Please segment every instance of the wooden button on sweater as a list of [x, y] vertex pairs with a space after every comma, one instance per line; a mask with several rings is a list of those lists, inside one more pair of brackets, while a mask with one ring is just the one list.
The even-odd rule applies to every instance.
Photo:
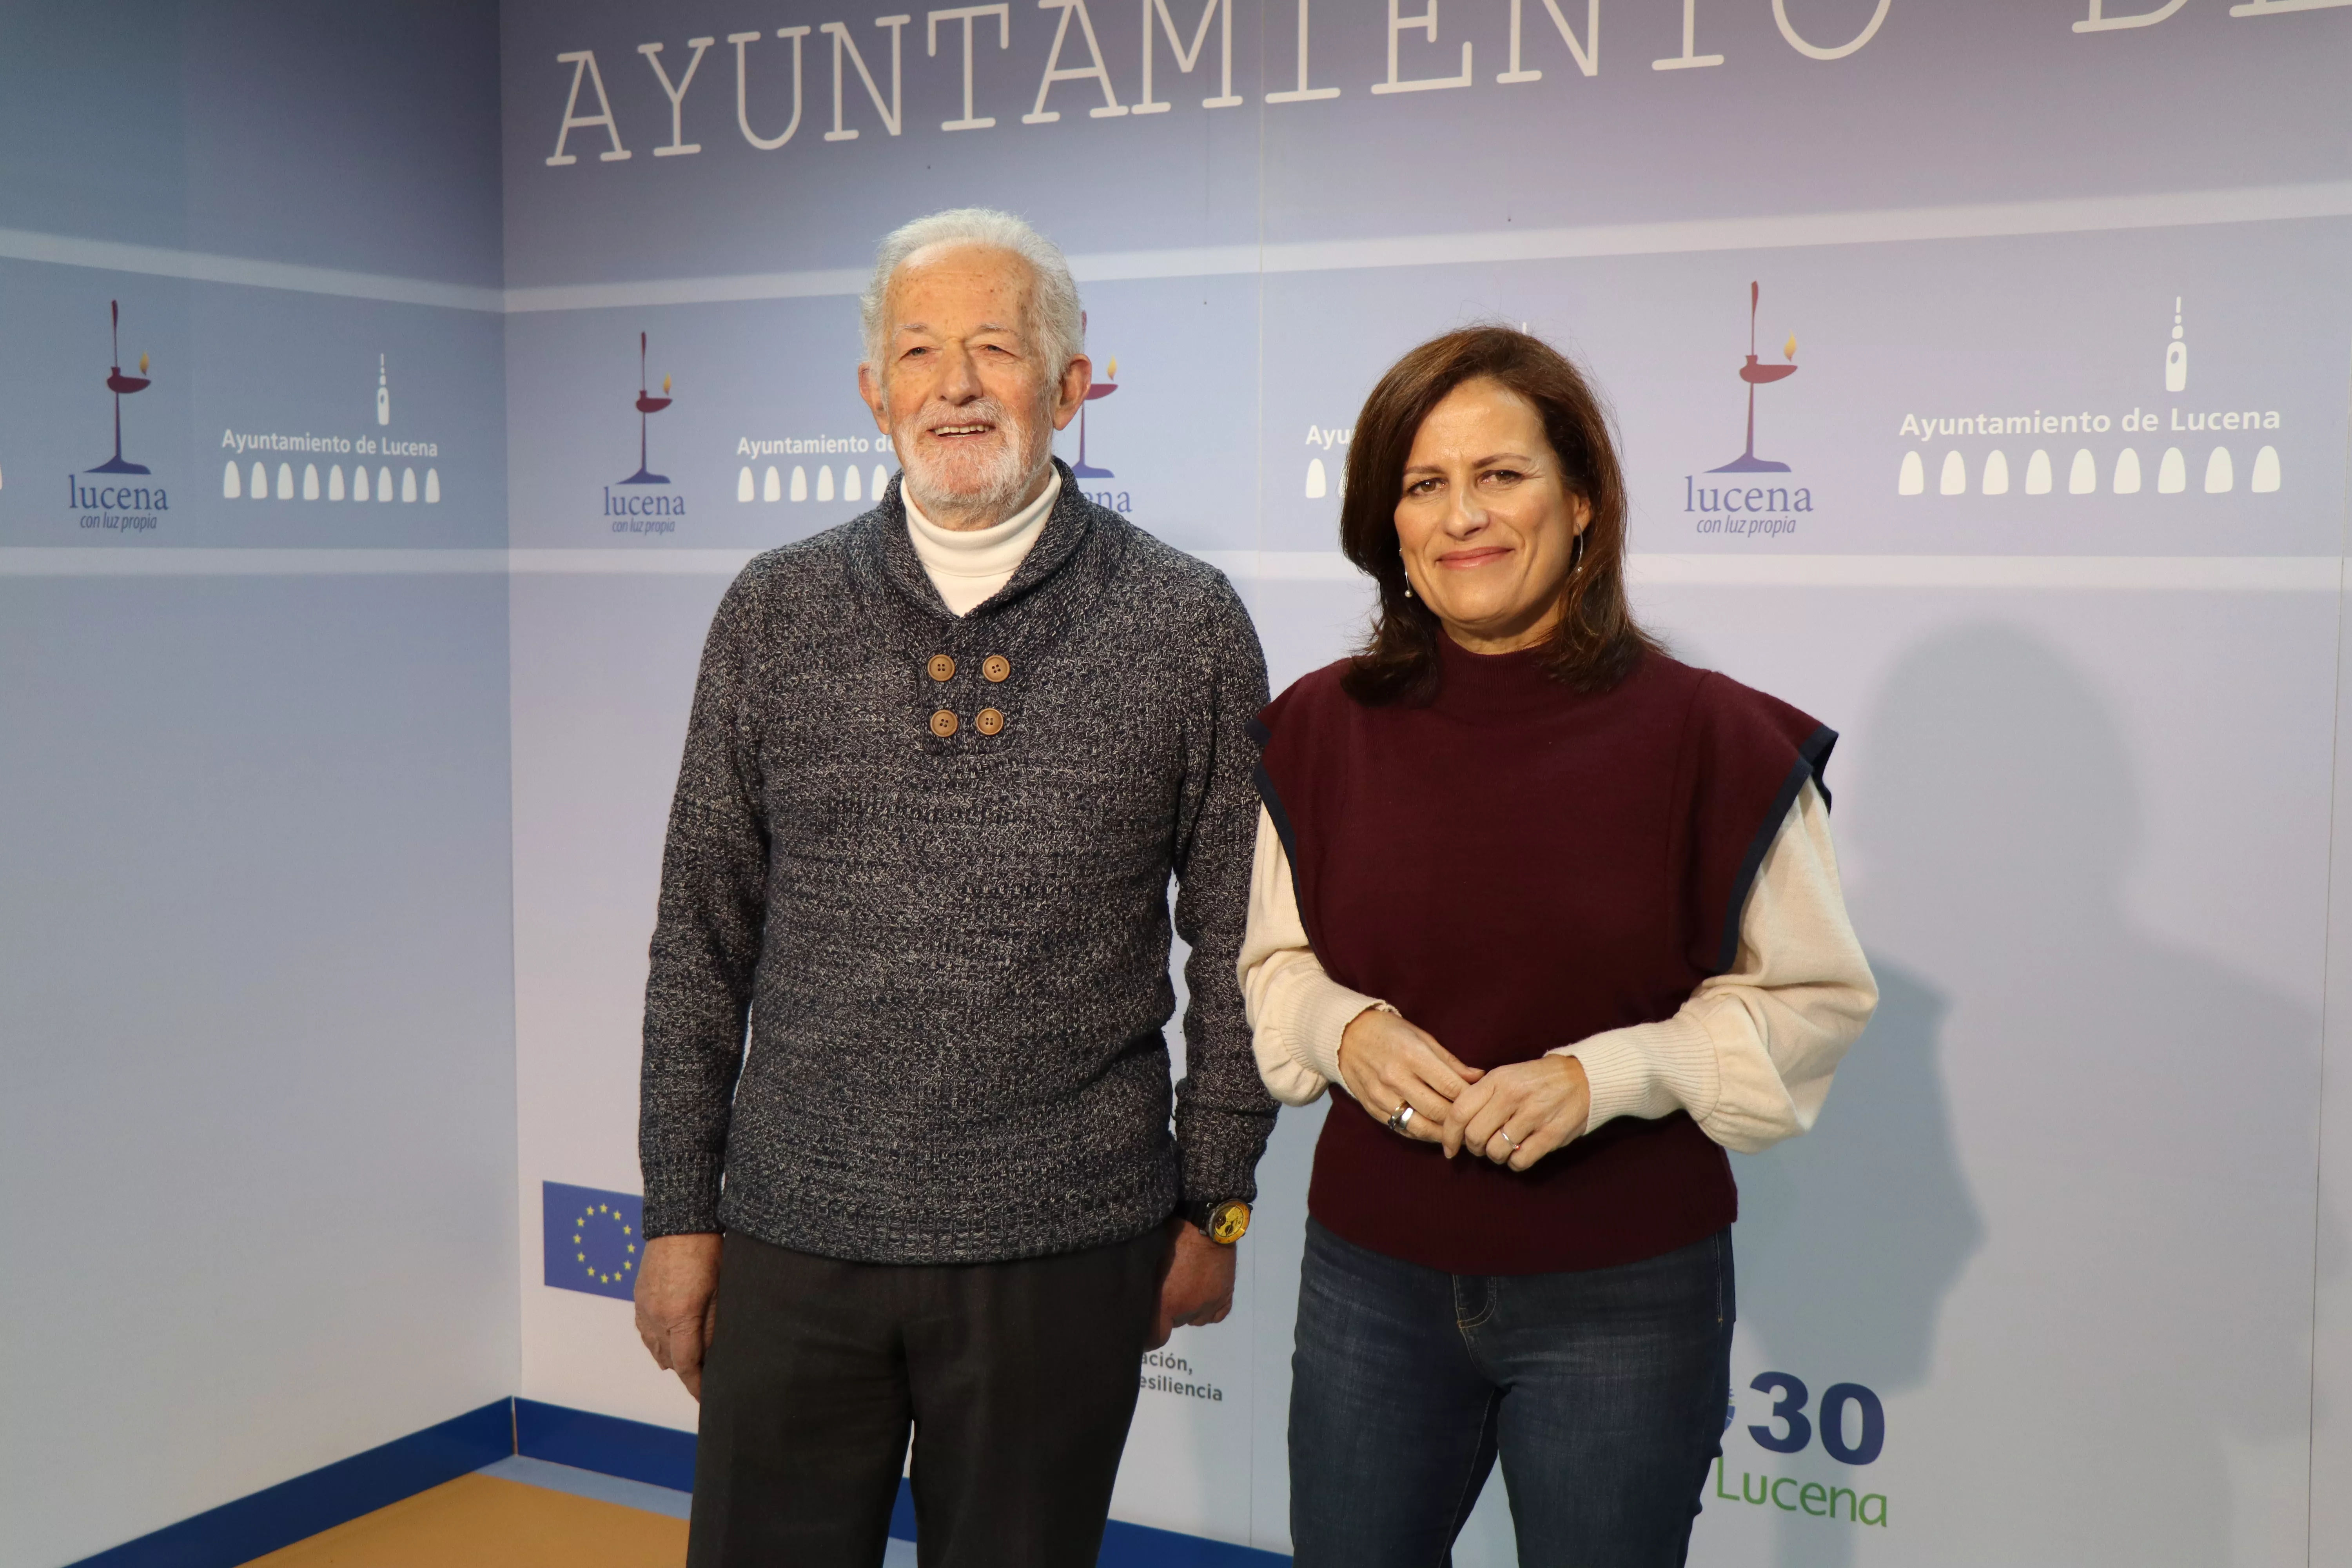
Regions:
[[944, 739], [953, 736], [959, 728], [959, 720], [952, 711], [942, 709], [935, 711], [929, 720], [929, 729], [935, 736]]
[[992, 683], [1001, 683], [1009, 678], [1011, 668], [1009, 660], [1002, 654], [992, 654], [982, 662], [982, 672], [984, 678]]
[[956, 670], [956, 662], [950, 655], [939, 654], [931, 657], [928, 662], [927, 672], [934, 681], [943, 683], [952, 679]]
[[975, 718], [975, 725], [982, 735], [994, 736], [1003, 729], [1005, 721], [1004, 717], [1000, 711], [992, 708], [982, 709]]

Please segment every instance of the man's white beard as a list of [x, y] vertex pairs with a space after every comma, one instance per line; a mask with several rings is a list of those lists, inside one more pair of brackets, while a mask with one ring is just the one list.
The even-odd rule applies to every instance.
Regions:
[[1050, 460], [1050, 440], [1038, 440], [1034, 433], [1050, 427], [1042, 409], [1031, 419], [1020, 419], [997, 400], [989, 397], [956, 410], [955, 416], [932, 422], [950, 425], [971, 420], [992, 424], [1001, 437], [987, 453], [942, 452], [921, 443], [920, 433], [929, 426], [919, 413], [902, 433], [894, 431], [894, 441], [904, 468], [904, 491], [922, 513], [936, 519], [949, 515], [980, 517], [982, 527], [1010, 516], [1025, 498]]

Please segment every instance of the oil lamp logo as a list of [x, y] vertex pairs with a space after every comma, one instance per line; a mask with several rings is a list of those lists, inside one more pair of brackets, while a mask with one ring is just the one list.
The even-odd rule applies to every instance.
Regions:
[[1090, 501], [1125, 515], [1132, 510], [1129, 492], [1108, 488], [1085, 489], [1085, 481], [1115, 479], [1113, 470], [1089, 463], [1087, 439], [1087, 409], [1091, 403], [1117, 393], [1118, 361], [1114, 355], [1108, 363], [1108, 379], [1091, 384], [1078, 411], [1079, 451], [1070, 471], [1081, 483], [1081, 491]]
[[[1801, 514], [1814, 510], [1809, 489], [1784, 485], [1700, 484], [1696, 475], [1685, 475], [1685, 511], [1695, 516], [1696, 532], [1764, 537], [1795, 532]], [[1797, 342], [1792, 331], [1782, 348], [1783, 363], [1765, 363], [1755, 351], [1761, 284], [1750, 281], [1750, 346], [1738, 374], [1747, 387], [1746, 438], [1742, 455], [1706, 472], [1710, 475], [1789, 474], [1790, 464], [1758, 456], [1756, 450], [1757, 389], [1795, 375]]]
[[[1118, 363], [1115, 355], [1108, 361], [1106, 377], [1090, 384], [1078, 411], [1078, 454], [1071, 468], [1073, 477], [1082, 481], [1114, 479], [1115, 471], [1090, 463], [1088, 454], [1087, 410], [1091, 403], [1114, 395], [1118, 390]], [[1081, 491], [1093, 502], [1125, 515], [1132, 510], [1129, 492], [1108, 489], [1085, 489]], [[1082, 313], [1082, 331], [1088, 318]]]
[[1715, 473], [1790, 472], [1789, 464], [1757, 458], [1755, 451], [1755, 413], [1757, 387], [1783, 380], [1796, 374], [1798, 367], [1793, 363], [1797, 342], [1792, 331], [1783, 350], [1786, 363], [1777, 365], [1760, 363], [1755, 349], [1757, 320], [1760, 300], [1760, 283], [1751, 281], [1750, 347], [1738, 375], [1747, 384], [1747, 440], [1742, 457], [1709, 471]]
[[670, 487], [668, 476], [652, 471], [649, 465], [649, 416], [671, 407], [671, 378], [666, 374], [662, 383], [663, 394], [657, 397], [647, 391], [647, 334], [640, 332], [640, 386], [633, 405], [640, 415], [640, 461], [634, 474], [604, 489], [604, 512], [614, 532], [669, 533], [687, 511], [682, 495], [635, 493], [641, 487]]
[[151, 386], [148, 355], [141, 353], [138, 375], [124, 374], [121, 364], [119, 300], [110, 301], [112, 361], [105, 384], [112, 396], [113, 447], [111, 458], [79, 475], [68, 476], [69, 504], [80, 516], [81, 526], [144, 531], [156, 526], [156, 514], [169, 509], [165, 490], [161, 485], [131, 485], [90, 480], [89, 476], [149, 476], [151, 468], [125, 458], [122, 449], [121, 402], [124, 396], [136, 395]]
[[1117, 392], [1118, 360], [1115, 355], [1107, 363], [1108, 378], [1090, 384], [1079, 409], [1079, 452], [1072, 468], [1073, 476], [1081, 479], [1106, 479], [1117, 477], [1111, 469], [1089, 465], [1087, 455], [1087, 405]]

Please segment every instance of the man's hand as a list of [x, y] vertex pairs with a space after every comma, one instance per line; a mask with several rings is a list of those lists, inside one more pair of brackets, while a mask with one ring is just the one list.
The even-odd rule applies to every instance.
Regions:
[[1406, 1104], [1415, 1111], [1401, 1131], [1418, 1141], [1439, 1142], [1453, 1102], [1483, 1076], [1481, 1070], [1460, 1062], [1432, 1036], [1392, 1012], [1367, 1007], [1346, 1026], [1337, 1058], [1346, 1089], [1370, 1116], [1385, 1125]]
[[1495, 1068], [1454, 1100], [1442, 1128], [1445, 1156], [1465, 1151], [1520, 1172], [1585, 1132], [1591, 1104], [1590, 1088], [1582, 1062], [1572, 1056], [1547, 1056]]
[[1177, 1326], [1204, 1326], [1223, 1321], [1232, 1308], [1235, 1279], [1235, 1247], [1213, 1243], [1195, 1226], [1180, 1218], [1171, 1222], [1174, 1238], [1163, 1276], [1154, 1331], [1147, 1348], [1156, 1350], [1166, 1344]]
[[635, 1322], [642, 1340], [660, 1368], [675, 1372], [690, 1394], [699, 1400], [703, 1358], [715, 1328], [716, 1295], [720, 1265], [721, 1236], [715, 1234], [682, 1234], [656, 1238], [647, 1243], [635, 1289]]

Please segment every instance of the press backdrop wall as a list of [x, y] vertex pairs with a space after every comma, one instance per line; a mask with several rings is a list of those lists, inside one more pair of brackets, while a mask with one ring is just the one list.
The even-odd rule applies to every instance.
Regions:
[[[0, 1194], [8, 1220], [0, 1314], [0, 1564], [51, 1568], [484, 1405], [515, 1388], [514, 1148], [497, 24], [488, 5], [6, 2], [0, 10]], [[373, 500], [352, 499], [363, 459]]]
[[[541, 1183], [633, 1191], [638, 1012], [662, 829], [699, 639], [728, 576], [749, 553], [846, 521], [890, 464], [854, 393], [855, 292], [877, 237], [921, 211], [980, 202], [1026, 214], [1074, 257], [1103, 395], [1087, 405], [1085, 490], [1231, 574], [1257, 616], [1277, 686], [1346, 650], [1366, 603], [1334, 535], [1348, 428], [1378, 371], [1422, 337], [1474, 320], [1524, 323], [1579, 356], [1614, 399], [1631, 478], [1638, 606], [1682, 654], [1799, 702], [1845, 734], [1831, 773], [1851, 900], [1886, 996], [1810, 1139], [1739, 1162], [1741, 1321], [1726, 1455], [1698, 1528], [1699, 1562], [2296, 1563], [2350, 1552], [2346, 1495], [2343, 1073], [2325, 1073], [2352, 277], [2352, 163], [2341, 129], [2352, 10], [2263, 5], [1896, 0], [1447, 0], [1430, 5], [1124, 0], [955, 7], [635, 0], [503, 9], [524, 1393], [685, 1426], [692, 1407], [632, 1342], [622, 1302], [541, 1283]], [[1232, 1319], [1180, 1333], [1147, 1383], [1117, 1498], [1118, 1517], [1286, 1550], [1284, 1424], [1304, 1179], [1319, 1108], [1281, 1118]], [[1509, 1562], [1496, 1485], [1457, 1561]], [[1785, 374], [1747, 400], [1748, 354]]]

